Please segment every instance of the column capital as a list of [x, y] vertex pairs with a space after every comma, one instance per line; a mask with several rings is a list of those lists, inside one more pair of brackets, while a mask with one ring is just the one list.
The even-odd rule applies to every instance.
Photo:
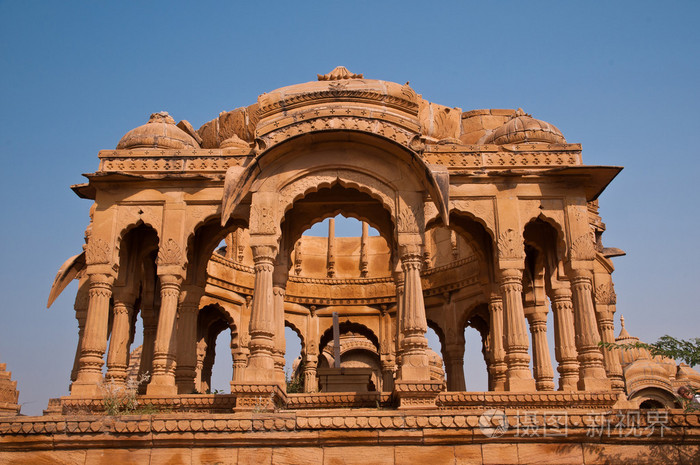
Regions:
[[273, 246], [269, 245], [255, 245], [251, 247], [253, 255], [253, 258], [255, 265], [261, 264], [268, 265], [273, 265], [277, 254], [277, 248]]

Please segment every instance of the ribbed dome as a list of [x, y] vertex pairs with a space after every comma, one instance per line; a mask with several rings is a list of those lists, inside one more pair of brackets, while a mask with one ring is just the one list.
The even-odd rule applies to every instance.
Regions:
[[518, 109], [513, 117], [506, 123], [485, 136], [482, 143], [499, 145], [534, 142], [538, 142], [552, 144], [565, 144], [566, 140], [558, 128], [544, 121], [533, 118], [529, 115], [524, 113], [523, 109]]
[[143, 125], [131, 130], [122, 137], [117, 146], [116, 149], [151, 148], [175, 149], [192, 148], [199, 148], [199, 145], [194, 138], [178, 127], [177, 127], [173, 118], [166, 112], [160, 112], [151, 114], [149, 121]]

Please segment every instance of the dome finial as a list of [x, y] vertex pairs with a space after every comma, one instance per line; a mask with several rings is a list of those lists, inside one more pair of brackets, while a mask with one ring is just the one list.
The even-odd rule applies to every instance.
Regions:
[[342, 66], [338, 66], [329, 73], [324, 75], [318, 74], [318, 81], [327, 81], [347, 79], [363, 79], [363, 74], [355, 74], [350, 72], [346, 67]]
[[637, 338], [632, 338], [627, 331], [625, 327], [624, 318], [621, 314], [620, 319], [621, 325], [621, 329], [619, 334], [616, 340], [628, 339], [630, 340], [635, 339]]

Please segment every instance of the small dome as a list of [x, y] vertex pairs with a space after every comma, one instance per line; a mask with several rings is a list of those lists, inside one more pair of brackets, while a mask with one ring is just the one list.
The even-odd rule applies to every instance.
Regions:
[[122, 137], [117, 146], [116, 149], [149, 148], [177, 149], [190, 148], [199, 148], [199, 145], [195, 139], [184, 131], [176, 126], [174, 119], [166, 112], [160, 112], [151, 114], [149, 121], [143, 125], [131, 130]]
[[536, 119], [525, 113], [522, 109], [518, 109], [513, 117], [507, 122], [486, 135], [481, 142], [485, 144], [494, 144], [498, 145], [534, 142], [553, 144], [565, 144], [566, 140], [558, 128], [546, 122]]

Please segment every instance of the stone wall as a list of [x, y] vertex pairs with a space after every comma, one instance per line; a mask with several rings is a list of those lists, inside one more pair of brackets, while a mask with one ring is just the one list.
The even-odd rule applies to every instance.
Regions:
[[277, 464], [313, 463], [334, 464], [497, 464], [621, 464], [697, 464], [700, 460], [700, 415], [673, 411], [616, 411], [596, 413], [573, 409], [566, 412], [549, 412], [548, 417], [535, 412], [506, 411], [508, 428], [494, 428], [500, 422], [487, 411], [479, 415], [464, 411], [385, 411], [374, 409], [322, 411], [282, 411], [273, 413], [201, 414], [166, 414], [116, 417], [82, 416], [15, 417], [0, 421], [0, 464], [34, 463], [80, 463]]

